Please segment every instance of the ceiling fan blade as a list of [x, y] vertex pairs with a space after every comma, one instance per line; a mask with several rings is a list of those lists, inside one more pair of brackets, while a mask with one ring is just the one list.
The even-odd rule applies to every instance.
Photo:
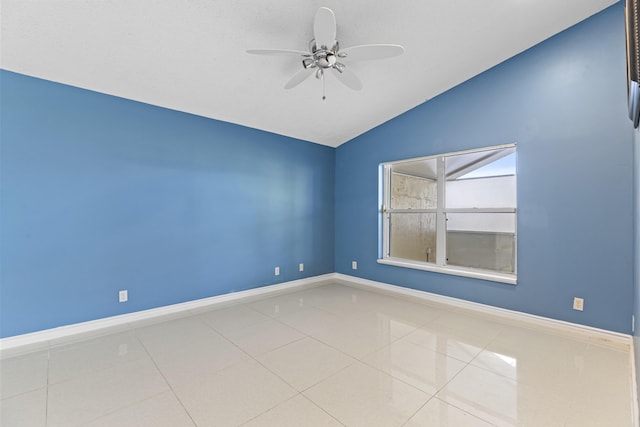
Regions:
[[314, 70], [314, 69], [310, 68], [308, 69], [303, 69], [297, 73], [288, 81], [284, 87], [284, 89], [290, 89], [300, 84], [301, 83], [313, 74]]
[[308, 52], [294, 50], [280, 49], [250, 49], [245, 52], [252, 54], [265, 55], [280, 56], [309, 56]]
[[362, 83], [358, 77], [346, 67], [340, 72], [336, 70], [335, 75], [338, 79], [340, 81], [346, 86], [354, 90], [361, 90], [363, 87]]
[[317, 48], [324, 46], [328, 49], [331, 49], [335, 43], [336, 31], [336, 23], [335, 16], [332, 10], [325, 7], [320, 7], [315, 15], [314, 24], [314, 35]]
[[372, 60], [388, 58], [400, 55], [404, 52], [404, 48], [400, 45], [386, 44], [371, 44], [369, 45], [365, 45], [355, 46], [343, 49], [340, 50], [339, 54], [345, 54], [347, 59], [350, 61], [357, 61]]

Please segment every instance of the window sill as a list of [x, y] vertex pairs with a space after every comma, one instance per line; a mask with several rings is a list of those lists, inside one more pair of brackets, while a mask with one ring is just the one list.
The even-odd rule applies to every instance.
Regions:
[[427, 263], [397, 258], [385, 258], [376, 260], [380, 264], [382, 264], [415, 269], [446, 274], [454, 275], [491, 281], [514, 285], [517, 285], [517, 277], [515, 274], [501, 273], [484, 270], [460, 267], [450, 267], [452, 266], [442, 267]]

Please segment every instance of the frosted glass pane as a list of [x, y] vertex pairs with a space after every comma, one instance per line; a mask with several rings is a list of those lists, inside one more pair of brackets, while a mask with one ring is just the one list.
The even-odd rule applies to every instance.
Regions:
[[426, 262], [435, 262], [436, 256], [436, 214], [432, 213], [392, 213], [390, 216], [390, 256], [393, 257]]
[[430, 179], [418, 177], [395, 173], [391, 173], [391, 209], [435, 209], [437, 202], [437, 185], [436, 181]]
[[515, 261], [515, 227], [516, 215], [512, 213], [458, 213], [454, 214], [447, 214], [447, 231], [446, 235], [447, 247], [447, 264], [459, 266], [486, 269], [510, 273], [514, 271]]
[[461, 231], [447, 231], [447, 264], [456, 266], [485, 269], [507, 273], [513, 273], [515, 264], [515, 238], [513, 234], [499, 233], [489, 233]]

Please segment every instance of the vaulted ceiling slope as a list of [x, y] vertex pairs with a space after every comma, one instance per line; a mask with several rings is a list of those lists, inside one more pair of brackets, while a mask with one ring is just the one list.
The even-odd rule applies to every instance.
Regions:
[[[235, 1], [191, 0], [117, 0], [97, 1], [75, 0], [2, 0], [1, 67], [7, 70], [181, 111], [225, 121], [335, 147], [402, 113], [614, 4], [616, 0], [409, 0], [400, 2], [360, 0], [342, 1], [243, 0]], [[313, 36], [313, 16], [321, 5], [332, 8], [337, 20], [337, 39], [342, 47], [373, 43], [403, 44], [406, 52], [402, 56], [376, 61], [348, 63], [351, 70], [359, 76], [364, 86], [360, 92], [344, 87], [332, 74], [325, 81], [326, 100], [322, 101], [323, 83], [311, 77], [293, 89], [284, 91], [283, 86], [302, 66], [296, 57], [273, 57], [249, 55], [245, 50], [253, 48], [276, 48], [305, 50]]]

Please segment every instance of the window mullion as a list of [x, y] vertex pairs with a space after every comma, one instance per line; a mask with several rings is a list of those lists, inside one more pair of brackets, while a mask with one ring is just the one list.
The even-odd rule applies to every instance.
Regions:
[[383, 234], [385, 237], [383, 240], [383, 258], [390, 256], [390, 215], [389, 211], [391, 208], [391, 165], [384, 165], [383, 191], [384, 197], [382, 209], [383, 221]]
[[436, 225], [436, 264], [443, 267], [446, 263], [446, 229], [445, 196], [445, 161], [444, 157], [437, 157], [437, 202]]

